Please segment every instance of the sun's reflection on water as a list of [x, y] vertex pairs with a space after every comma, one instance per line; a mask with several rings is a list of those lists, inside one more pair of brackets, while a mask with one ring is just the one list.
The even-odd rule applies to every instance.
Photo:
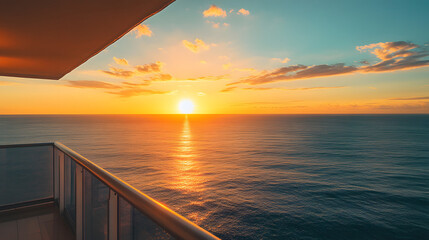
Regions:
[[203, 191], [204, 187], [204, 181], [201, 176], [200, 167], [197, 160], [197, 156], [194, 149], [191, 130], [189, 125], [189, 121], [187, 116], [186, 116], [181, 133], [180, 133], [177, 150], [173, 153], [176, 160], [175, 182], [173, 184], [173, 188], [185, 192], [198, 192]]

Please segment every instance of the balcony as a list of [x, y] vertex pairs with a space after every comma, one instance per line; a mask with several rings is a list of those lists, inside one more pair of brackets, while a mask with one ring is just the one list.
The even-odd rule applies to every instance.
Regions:
[[59, 239], [96, 240], [100, 239], [119, 240], [154, 239], [219, 239], [215, 236], [146, 195], [116, 177], [62, 144], [56, 142], [52, 143], [9, 145], [0, 146], [0, 236], [10, 239]]

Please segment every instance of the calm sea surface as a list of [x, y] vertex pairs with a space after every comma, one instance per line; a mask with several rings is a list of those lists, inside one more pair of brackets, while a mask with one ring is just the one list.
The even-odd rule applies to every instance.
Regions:
[[429, 115], [191, 115], [187, 118], [181, 115], [102, 115], [52, 116], [0, 116], [0, 144], [26, 143], [59, 141], [63, 143], [198, 224], [224, 239], [429, 239]]

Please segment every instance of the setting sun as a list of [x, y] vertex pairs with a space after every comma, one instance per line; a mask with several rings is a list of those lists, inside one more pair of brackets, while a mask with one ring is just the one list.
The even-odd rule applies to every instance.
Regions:
[[192, 113], [194, 109], [194, 105], [192, 101], [188, 99], [184, 99], [179, 102], [179, 109], [180, 113], [185, 114], [190, 114]]

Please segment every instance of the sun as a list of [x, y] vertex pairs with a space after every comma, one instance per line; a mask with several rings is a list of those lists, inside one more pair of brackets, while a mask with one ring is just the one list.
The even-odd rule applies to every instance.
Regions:
[[189, 114], [193, 113], [194, 108], [194, 104], [191, 100], [187, 99], [184, 99], [179, 102], [179, 109], [180, 113], [185, 114]]

